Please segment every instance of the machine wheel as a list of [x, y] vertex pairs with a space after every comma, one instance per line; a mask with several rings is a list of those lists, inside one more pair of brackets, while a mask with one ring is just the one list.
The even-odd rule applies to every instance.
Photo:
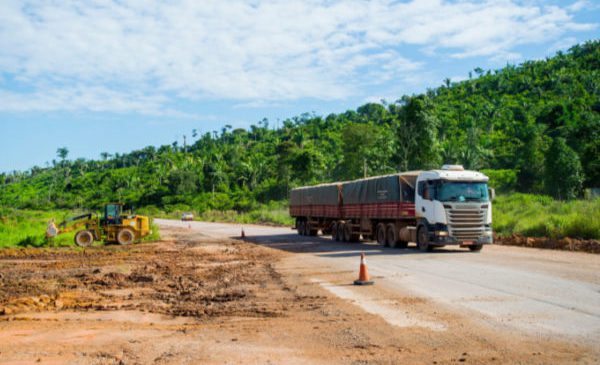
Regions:
[[478, 252], [482, 250], [483, 245], [479, 244], [480, 245], [474, 245], [468, 246], [469, 250], [474, 252]]
[[337, 241], [338, 228], [338, 224], [337, 222], [333, 222], [331, 226], [331, 233], [332, 239]]
[[397, 235], [396, 228], [394, 224], [391, 223], [387, 225], [386, 236], [386, 240], [387, 246], [391, 247], [392, 248], [396, 248], [398, 240], [397, 239]]
[[94, 240], [94, 237], [91, 231], [83, 230], [76, 233], [74, 240], [77, 245], [81, 247], [87, 247], [91, 246]]
[[421, 226], [418, 230], [417, 237], [417, 246], [421, 252], [430, 252], [433, 250], [433, 246], [429, 245], [429, 240], [427, 228], [425, 226]]
[[351, 242], [352, 234], [351, 226], [349, 222], [347, 222], [344, 224], [343, 233], [343, 241], [346, 242]]
[[129, 228], [125, 228], [121, 230], [120, 230], [117, 235], [117, 240], [119, 244], [124, 245], [128, 245], [134, 242], [135, 238], [135, 234], [133, 230]]
[[377, 226], [376, 231], [377, 242], [382, 245], [387, 246], [386, 235], [386, 231], [385, 226], [383, 223], [379, 223]]

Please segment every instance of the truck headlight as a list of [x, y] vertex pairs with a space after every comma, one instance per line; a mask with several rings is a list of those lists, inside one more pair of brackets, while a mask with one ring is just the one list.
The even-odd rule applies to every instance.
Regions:
[[488, 237], [493, 235], [493, 231], [489, 230], [484, 231], [484, 236], [488, 236]]
[[448, 231], [435, 231], [435, 235], [438, 236], [448, 236]]

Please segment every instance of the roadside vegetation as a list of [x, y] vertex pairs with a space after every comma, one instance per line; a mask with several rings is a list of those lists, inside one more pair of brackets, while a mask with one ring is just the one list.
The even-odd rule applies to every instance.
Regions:
[[516, 193], [515, 194], [503, 195], [498, 196], [493, 205], [493, 225], [495, 233], [501, 236], [508, 236], [515, 234], [530, 237], [548, 237], [554, 239], [568, 237], [582, 239], [600, 239], [600, 197], [593, 200], [581, 200], [559, 201], [548, 196]]

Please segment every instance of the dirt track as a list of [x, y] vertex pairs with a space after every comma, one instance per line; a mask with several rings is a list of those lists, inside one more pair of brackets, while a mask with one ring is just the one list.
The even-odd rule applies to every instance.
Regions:
[[125, 247], [113, 246], [82, 251], [74, 249], [33, 249], [0, 251], [0, 327], [0, 363], [92, 363], [96, 364], [197, 363], [219, 364], [228, 363], [284, 364], [324, 363], [386, 364], [405, 363], [417, 364], [486, 363], [600, 363], [597, 348], [558, 337], [554, 339], [508, 329], [501, 331], [470, 315], [433, 302], [425, 296], [408, 294], [385, 284], [374, 269], [378, 285], [360, 289], [347, 285], [356, 275], [355, 269], [341, 269], [322, 260], [311, 261], [312, 254], [298, 254], [289, 249], [274, 248], [263, 238], [260, 245], [223, 238], [216, 225], [211, 237], [204, 235], [208, 229], [162, 226], [162, 242]]

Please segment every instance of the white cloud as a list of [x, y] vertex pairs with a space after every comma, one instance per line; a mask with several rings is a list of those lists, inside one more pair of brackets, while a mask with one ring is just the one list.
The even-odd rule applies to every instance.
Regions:
[[174, 112], [164, 109], [171, 101], [180, 99], [196, 101], [225, 99], [254, 104], [310, 97], [327, 100], [340, 99], [359, 94], [363, 86], [413, 78], [423, 66], [400, 51], [403, 45], [418, 45], [432, 55], [442, 51], [456, 58], [479, 56], [494, 57], [513, 56], [512, 47], [560, 39], [566, 32], [592, 29], [596, 25], [575, 23], [570, 12], [582, 8], [574, 3], [570, 9], [505, 0], [447, 2], [439, 0], [428, 0], [400, 3], [389, 0], [333, 0], [325, 2], [314, 0], [219, 1], [215, 0], [196, 1], [192, 0], [145, 2], [137, 0], [72, 2], [34, 2], [7, 0], [0, 4], [0, 71], [15, 81], [0, 83], [0, 110], [9, 111], [54, 110], [90, 110], [157, 114]]

